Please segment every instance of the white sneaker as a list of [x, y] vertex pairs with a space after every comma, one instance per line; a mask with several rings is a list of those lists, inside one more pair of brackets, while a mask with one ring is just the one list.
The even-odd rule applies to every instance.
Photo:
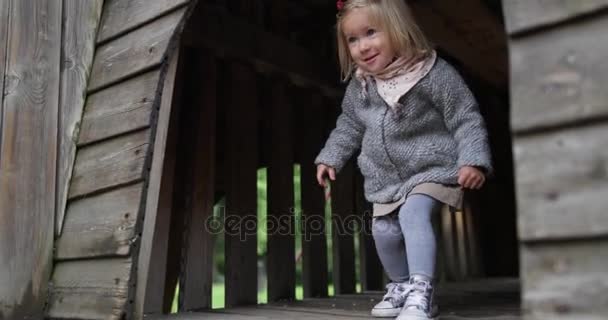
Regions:
[[430, 279], [419, 276], [412, 276], [410, 279], [410, 283], [411, 289], [409, 295], [408, 295], [403, 307], [396, 320], [439, 320], [439, 313], [438, 308], [434, 300], [434, 289]]
[[392, 282], [386, 285], [387, 293], [383, 297], [382, 301], [375, 305], [370, 313], [374, 317], [388, 317], [393, 318], [399, 315], [401, 310], [404, 305], [405, 301], [410, 290], [410, 285], [408, 282], [400, 283], [396, 283]]

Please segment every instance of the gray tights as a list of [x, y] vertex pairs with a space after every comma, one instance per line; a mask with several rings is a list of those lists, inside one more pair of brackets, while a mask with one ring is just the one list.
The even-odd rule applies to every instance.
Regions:
[[398, 214], [391, 213], [385, 216], [375, 217], [373, 221], [372, 232], [379, 258], [387, 274], [392, 281], [399, 282], [406, 281], [410, 275], [422, 275], [433, 278], [435, 272], [436, 250], [436, 240], [432, 222], [433, 218], [442, 207], [442, 203], [426, 195], [420, 194], [415, 194], [408, 197], [405, 202], [400, 208]]

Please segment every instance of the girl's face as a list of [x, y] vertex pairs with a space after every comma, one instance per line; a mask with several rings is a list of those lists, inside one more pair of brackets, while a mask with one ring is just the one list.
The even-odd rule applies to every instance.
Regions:
[[342, 25], [343, 35], [348, 45], [349, 51], [352, 58], [359, 68], [370, 73], [377, 73], [383, 69], [392, 62], [395, 56], [395, 52], [391, 45], [387, 34], [381, 29], [379, 25], [372, 23], [371, 16], [369, 12], [369, 8], [355, 8], [343, 18]]

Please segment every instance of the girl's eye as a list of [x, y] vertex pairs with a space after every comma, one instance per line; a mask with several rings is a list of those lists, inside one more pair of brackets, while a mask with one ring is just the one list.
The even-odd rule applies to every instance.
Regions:
[[357, 39], [354, 37], [348, 37], [347, 40], [348, 43], [354, 43]]
[[368, 29], [367, 32], [367, 36], [371, 36], [375, 34], [376, 32], [376, 30], [374, 29]]

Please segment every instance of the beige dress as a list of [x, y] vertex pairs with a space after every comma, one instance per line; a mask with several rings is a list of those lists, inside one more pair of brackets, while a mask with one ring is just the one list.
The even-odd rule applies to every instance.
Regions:
[[462, 208], [463, 196], [464, 192], [460, 186], [447, 186], [435, 183], [423, 183], [411, 189], [413, 190], [401, 199], [393, 203], [379, 204], [373, 204], [373, 217], [386, 215], [392, 212], [404, 203], [408, 196], [415, 194], [425, 194], [453, 208], [460, 209]]

